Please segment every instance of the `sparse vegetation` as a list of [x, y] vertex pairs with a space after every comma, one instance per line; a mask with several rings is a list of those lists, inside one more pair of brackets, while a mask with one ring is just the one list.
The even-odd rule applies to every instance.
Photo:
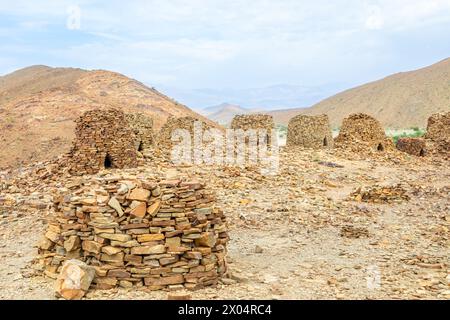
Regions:
[[421, 137], [425, 134], [425, 130], [418, 127], [411, 127], [410, 130], [399, 133], [392, 135], [393, 140], [395, 144], [396, 144], [399, 139], [399, 138], [410, 137]]
[[287, 126], [282, 124], [277, 124], [276, 127], [276, 129], [280, 137], [284, 137], [283, 138], [287, 136]]

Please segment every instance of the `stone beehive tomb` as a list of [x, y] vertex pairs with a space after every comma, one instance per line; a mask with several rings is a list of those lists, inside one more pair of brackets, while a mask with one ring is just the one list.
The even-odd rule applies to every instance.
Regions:
[[135, 136], [133, 132], [126, 123], [125, 114], [121, 111], [116, 109], [96, 110], [87, 111], [76, 120], [75, 138], [71, 149], [68, 155], [69, 172], [74, 175], [93, 174], [102, 169], [109, 168], [116, 168], [135, 167], [137, 164], [137, 153], [135, 149]]
[[298, 146], [302, 147], [318, 149], [323, 148], [333, 148], [334, 143], [330, 126], [329, 120], [327, 115], [310, 116], [304, 115], [298, 115], [291, 119], [288, 124], [287, 143], [286, 141], [287, 147], [294, 147]]
[[343, 120], [342, 126], [338, 135], [335, 140], [335, 144], [340, 147], [352, 148], [354, 151], [363, 150], [370, 150], [382, 152], [394, 149], [394, 145], [392, 139], [386, 137], [384, 130], [379, 121], [372, 117], [366, 114], [358, 113], [360, 114], [353, 114]]
[[141, 151], [151, 148], [154, 144], [153, 123], [153, 119], [141, 113], [132, 113], [130, 114], [126, 114], [126, 118], [128, 122], [129, 126], [133, 131], [135, 135], [136, 141], [135, 139], [135, 144], [136, 150]]
[[425, 138], [436, 141], [447, 140], [447, 142], [450, 138], [450, 112], [445, 113], [441, 113], [435, 114], [429, 117], [427, 127], [427, 132]]
[[433, 153], [441, 153], [449, 157], [450, 149], [450, 112], [445, 113], [435, 114], [428, 119], [427, 132], [425, 138], [430, 144]]
[[122, 180], [117, 177], [91, 179], [83, 188], [59, 195], [55, 199], [56, 215], [49, 225], [44, 237], [39, 246], [39, 260], [47, 275], [55, 278], [61, 269], [63, 262], [69, 259], [79, 259], [94, 267], [96, 272], [93, 282], [94, 289], [107, 289], [115, 287], [146, 286], [153, 290], [166, 288], [171, 289], [184, 288], [193, 289], [216, 284], [218, 280], [226, 271], [225, 255], [228, 236], [224, 214], [215, 204], [214, 195], [205, 189], [203, 184], [195, 181], [175, 180]]
[[397, 149], [403, 152], [416, 156], [426, 156], [427, 152], [426, 140], [422, 138], [399, 138], [399, 139], [396, 145]]
[[159, 132], [157, 139], [158, 148], [160, 148], [161, 152], [167, 156], [169, 156], [173, 147], [173, 145], [179, 143], [178, 141], [172, 141], [172, 136], [175, 130], [179, 129], [186, 130], [190, 134], [192, 147], [194, 142], [194, 133], [195, 123], [197, 122], [202, 131], [199, 133], [204, 133], [205, 130], [211, 129], [211, 126], [195, 118], [188, 116], [179, 118], [171, 116], [162, 127]]
[[[275, 126], [273, 118], [271, 115], [259, 114], [251, 114], [247, 115], [236, 115], [233, 119], [230, 125], [231, 129], [241, 129], [245, 131], [252, 129], [257, 130], [266, 130], [265, 140], [267, 144], [271, 144], [272, 133], [273, 133]], [[248, 141], [248, 139], [245, 140]]]

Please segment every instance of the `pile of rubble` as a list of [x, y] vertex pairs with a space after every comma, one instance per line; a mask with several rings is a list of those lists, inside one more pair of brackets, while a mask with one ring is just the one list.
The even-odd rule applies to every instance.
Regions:
[[341, 227], [340, 236], [343, 237], [352, 239], [365, 238], [369, 237], [369, 233], [367, 229], [363, 227], [355, 227], [351, 225], [346, 225]]
[[136, 150], [141, 151], [149, 149], [153, 147], [155, 142], [154, 140], [153, 127], [153, 119], [141, 113], [130, 113], [125, 115], [128, 122], [129, 126], [133, 131], [135, 135], [136, 141], [135, 139], [135, 144]]
[[426, 140], [422, 138], [399, 138], [399, 139], [396, 145], [397, 149], [401, 151], [415, 156], [419, 156], [421, 157], [426, 156], [427, 152], [427, 149]]
[[303, 115], [298, 115], [290, 120], [288, 126], [286, 147], [293, 147], [297, 146], [316, 149], [325, 148], [332, 148], [334, 144], [328, 116], [326, 115], [311, 116]]
[[127, 123], [125, 115], [122, 111], [115, 109], [111, 109], [101, 110], [97, 109], [86, 112], [76, 120], [75, 138], [73, 142], [73, 146], [68, 154], [68, 160], [69, 172], [73, 175], [95, 174], [102, 169], [107, 168], [118, 168], [135, 167], [138, 163], [137, 152], [135, 148], [135, 135], [129, 126], [123, 124]]
[[372, 117], [366, 114], [359, 113], [357, 114], [353, 114], [344, 119], [338, 137], [336, 137], [335, 142], [337, 147], [349, 149], [356, 153], [361, 152], [372, 151], [381, 152], [393, 150], [394, 146], [392, 139], [386, 137], [385, 132], [379, 121]]
[[163, 180], [156, 177], [143, 179], [131, 179], [127, 176], [97, 177], [84, 180], [79, 187], [70, 189], [64, 188], [54, 200], [56, 215], [50, 222], [47, 230], [39, 245], [39, 262], [46, 275], [55, 279], [61, 271], [64, 261], [77, 258], [95, 269], [94, 288], [105, 289], [117, 287], [147, 286], [150, 290], [183, 288], [194, 289], [216, 284], [218, 280], [227, 270], [225, 258], [228, 239], [226, 222], [223, 212], [215, 206], [215, 197], [213, 193], [205, 189], [202, 183], [183, 179]]
[[379, 203], [398, 203], [404, 201], [409, 201], [410, 198], [407, 194], [405, 189], [401, 185], [389, 186], [379, 186], [375, 185], [366, 189], [360, 187], [350, 194], [350, 199], [356, 201], [360, 202]]

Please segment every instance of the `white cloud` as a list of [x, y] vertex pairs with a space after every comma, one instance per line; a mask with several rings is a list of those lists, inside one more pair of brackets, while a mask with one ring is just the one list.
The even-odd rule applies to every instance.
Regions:
[[369, 10], [370, 12], [365, 24], [366, 28], [370, 30], [381, 30], [384, 25], [384, 17], [383, 17], [381, 8], [377, 6], [372, 6]]
[[[31, 2], [26, 0], [0, 1], [0, 12], [12, 21], [7, 33], [0, 20], [0, 34], [9, 34], [6, 44], [29, 43], [36, 53], [25, 51], [3, 51], [16, 65], [41, 59], [71, 66], [110, 69], [121, 72], [151, 84], [159, 82], [166, 85], [198, 87], [213, 86], [259, 86], [282, 82], [302, 84], [310, 82], [351, 81], [376, 69], [380, 64], [405, 60], [399, 40], [407, 39], [410, 49], [422, 49], [419, 39], [450, 27], [450, 0], [319, 0], [311, 1], [289, 0], [234, 0], [222, 1], [200, 0], [131, 0], [126, 3], [118, 0], [102, 1], [72, 0]], [[66, 33], [67, 10], [72, 4], [81, 7], [81, 29]], [[422, 56], [437, 55], [437, 49], [431, 52], [423, 52]], [[433, 43], [435, 47], [446, 45]], [[450, 43], [445, 37], [441, 41]]]

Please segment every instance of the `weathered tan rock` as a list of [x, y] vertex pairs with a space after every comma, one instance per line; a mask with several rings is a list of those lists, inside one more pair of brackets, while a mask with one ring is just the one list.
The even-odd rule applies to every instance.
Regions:
[[145, 202], [142, 202], [139, 204], [131, 210], [130, 215], [140, 218], [142, 218], [146, 215], [147, 211], [147, 207]]
[[71, 236], [66, 240], [64, 242], [64, 247], [67, 252], [69, 252], [77, 249], [80, 248], [80, 238], [77, 236]]
[[197, 246], [212, 247], [216, 244], [216, 239], [213, 233], [209, 232], [204, 232], [199, 238], [195, 239], [195, 242]]
[[119, 202], [115, 197], [111, 197], [111, 198], [108, 203], [108, 205], [114, 209], [115, 209], [119, 216], [120, 218], [124, 213], [123, 208], [121, 206]]
[[158, 199], [147, 208], [147, 213], [151, 216], [153, 217], [154, 216], [157, 214], [161, 204], [161, 200]]
[[131, 254], [136, 255], [145, 255], [158, 254], [165, 253], [165, 247], [162, 245], [156, 245], [154, 246], [143, 246], [135, 247], [131, 248]]
[[145, 234], [141, 235], [138, 235], [137, 238], [138, 242], [147, 242], [163, 240], [165, 238], [164, 234]]
[[57, 279], [55, 284], [55, 288], [56, 294], [68, 300], [76, 300], [80, 299], [85, 295], [88, 290], [95, 275], [95, 271], [94, 268], [89, 266], [85, 263], [79, 260], [74, 259], [72, 260], [67, 260], [63, 265], [60, 273]]
[[95, 241], [89, 241], [87, 240], [82, 242], [82, 248], [84, 251], [96, 254], [99, 254], [101, 250], [102, 244], [99, 243]]
[[145, 189], [139, 188], [134, 188], [127, 197], [127, 199], [132, 200], [140, 201], [144, 202], [148, 201], [149, 196], [150, 198], [151, 191]]

